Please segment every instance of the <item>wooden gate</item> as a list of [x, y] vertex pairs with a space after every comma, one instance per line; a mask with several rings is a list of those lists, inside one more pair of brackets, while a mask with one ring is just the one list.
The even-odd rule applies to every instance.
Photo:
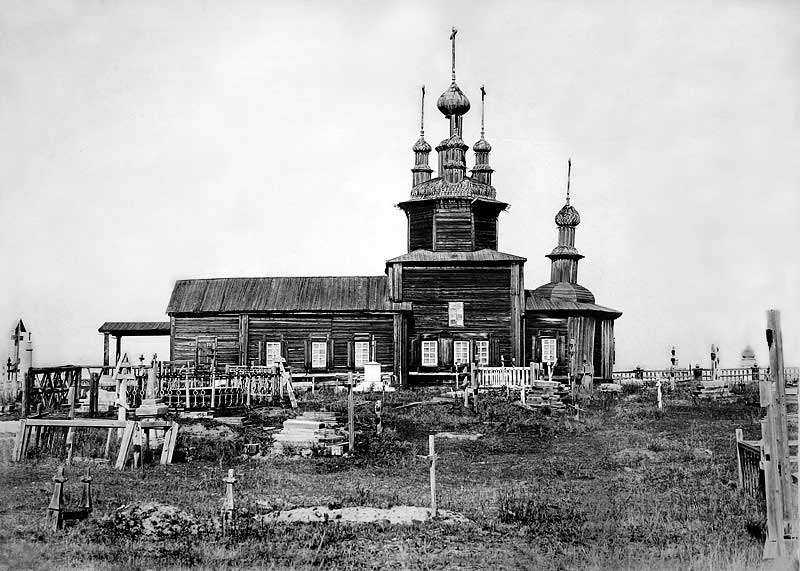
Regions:
[[76, 392], [80, 386], [82, 367], [65, 366], [50, 368], [30, 368], [26, 374], [25, 383], [25, 389], [23, 393], [23, 415], [28, 416], [31, 411], [36, 411], [41, 403], [43, 410], [58, 410], [66, 400], [71, 386]]

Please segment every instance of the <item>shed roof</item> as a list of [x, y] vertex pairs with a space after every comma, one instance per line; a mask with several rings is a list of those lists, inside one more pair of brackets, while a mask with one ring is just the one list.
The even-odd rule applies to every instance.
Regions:
[[506, 262], [510, 261], [521, 262], [526, 261], [526, 258], [489, 249], [483, 249], [475, 251], [435, 251], [419, 249], [386, 261], [387, 263], [408, 262], [440, 263], [455, 262]]
[[533, 290], [525, 290], [525, 311], [533, 313], [540, 312], [544, 313], [577, 314], [599, 314], [611, 319], [615, 319], [621, 316], [622, 312], [590, 302], [574, 301], [559, 299], [550, 299], [536, 295]]
[[170, 314], [191, 313], [293, 311], [385, 311], [405, 309], [405, 304], [394, 303], [389, 300], [386, 276], [343, 276], [339, 277], [277, 277], [201, 279], [181, 280], [176, 282], [166, 312]]
[[151, 336], [170, 335], [170, 322], [106, 322], [97, 330], [101, 333], [108, 333], [113, 335], [136, 336]]

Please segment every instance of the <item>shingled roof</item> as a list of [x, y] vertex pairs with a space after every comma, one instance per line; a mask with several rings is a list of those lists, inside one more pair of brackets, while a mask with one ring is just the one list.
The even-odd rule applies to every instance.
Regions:
[[589, 302], [547, 298], [535, 295], [535, 290], [525, 290], [525, 311], [533, 313], [541, 312], [565, 315], [588, 314], [598, 314], [602, 315], [606, 318], [616, 319], [622, 315], [620, 311]]
[[434, 251], [422, 249], [418, 249], [387, 261], [387, 264], [403, 262], [436, 263], [465, 262], [525, 262], [526, 258], [489, 249], [483, 249], [475, 251]]
[[277, 277], [201, 279], [181, 280], [176, 282], [166, 312], [170, 314], [236, 312], [301, 311], [388, 311], [404, 309], [405, 305], [389, 301], [386, 276], [344, 276], [340, 277]]

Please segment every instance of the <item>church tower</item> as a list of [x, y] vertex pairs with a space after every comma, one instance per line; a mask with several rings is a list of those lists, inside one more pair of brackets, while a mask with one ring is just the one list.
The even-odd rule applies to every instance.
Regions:
[[[408, 222], [408, 251], [422, 250], [439, 251], [476, 251], [484, 249], [498, 250], [498, 216], [508, 205], [496, 199], [496, 191], [491, 184], [492, 169], [489, 164], [490, 145], [485, 139], [483, 122], [485, 91], [482, 87], [481, 138], [473, 148], [476, 158], [471, 178], [467, 176], [466, 154], [469, 148], [463, 139], [463, 121], [472, 104], [456, 83], [455, 62], [455, 28], [450, 37], [452, 45], [452, 69], [451, 84], [437, 100], [437, 107], [448, 121], [450, 135], [435, 148], [438, 158], [438, 170], [436, 178], [431, 178], [432, 170], [428, 163], [431, 148], [424, 138], [424, 122], [422, 122], [420, 139], [414, 144], [415, 163], [412, 169], [412, 187], [410, 199], [397, 205], [405, 212]], [[422, 96], [422, 117], [424, 117], [424, 86]]]

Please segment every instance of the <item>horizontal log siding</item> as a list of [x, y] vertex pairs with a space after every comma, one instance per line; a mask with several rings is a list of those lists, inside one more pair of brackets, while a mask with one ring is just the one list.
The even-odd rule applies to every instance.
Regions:
[[469, 251], [474, 250], [472, 232], [472, 213], [468, 202], [458, 203], [458, 205], [452, 205], [448, 202], [438, 205], [435, 214], [435, 241], [434, 250], [449, 251]]
[[475, 249], [482, 249], [487, 248], [496, 250], [498, 242], [497, 237], [497, 214], [495, 213], [476, 209], [474, 213], [474, 227]]
[[289, 316], [261, 316], [251, 315], [248, 339], [248, 354], [250, 359], [255, 359], [258, 354], [258, 344], [262, 341], [285, 341], [288, 353], [287, 362], [295, 370], [305, 370], [305, 342], [311, 335], [322, 340], [329, 336], [333, 339], [334, 355], [334, 369], [338, 372], [347, 372], [348, 358], [348, 342], [353, 341], [355, 334], [370, 334], [375, 336], [377, 355], [377, 360], [382, 366], [383, 372], [392, 372], [394, 368], [393, 333], [393, 315], [333, 316], [329, 315]]
[[425, 208], [409, 210], [408, 215], [408, 229], [409, 235], [408, 240], [409, 251], [420, 249], [433, 249], [433, 209], [430, 204]]
[[239, 361], [239, 318], [236, 314], [232, 316], [195, 317], [174, 317], [171, 337], [172, 359], [179, 361], [194, 361], [196, 357], [196, 337], [217, 337], [217, 350], [216, 361], [218, 366], [231, 365], [237, 365]]
[[[420, 268], [406, 266], [403, 270], [403, 281], [404, 301], [412, 302], [413, 310], [409, 325], [409, 338], [421, 335], [439, 335], [449, 332], [455, 339], [485, 339], [490, 334], [498, 340], [499, 355], [504, 355], [508, 365], [513, 354], [511, 338], [511, 292], [510, 283], [511, 273], [509, 268]], [[464, 301], [464, 326], [450, 328], [448, 321], [448, 305], [450, 301]]]

